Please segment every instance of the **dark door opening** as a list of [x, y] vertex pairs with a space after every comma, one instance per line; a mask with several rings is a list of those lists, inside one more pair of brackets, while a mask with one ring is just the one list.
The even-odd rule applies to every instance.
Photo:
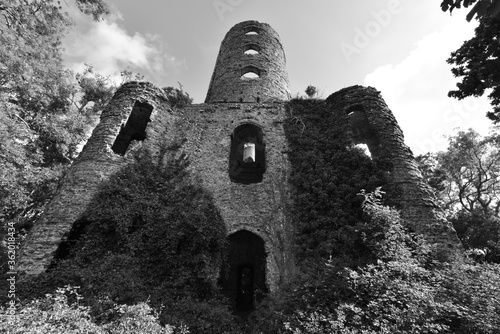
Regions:
[[255, 309], [255, 304], [262, 299], [267, 292], [265, 275], [266, 267], [266, 256], [264, 242], [260, 237], [255, 234], [248, 231], [240, 231], [233, 234], [228, 237], [229, 245], [227, 256], [221, 271], [220, 280], [221, 285], [225, 294], [229, 299], [233, 308], [237, 312], [250, 312]]
[[241, 266], [238, 270], [237, 282], [236, 305], [238, 310], [245, 311], [251, 311], [254, 307], [254, 273], [253, 269], [249, 266]]

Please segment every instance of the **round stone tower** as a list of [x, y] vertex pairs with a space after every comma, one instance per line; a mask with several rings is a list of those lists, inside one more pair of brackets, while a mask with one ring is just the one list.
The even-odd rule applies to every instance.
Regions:
[[286, 69], [285, 53], [278, 35], [268, 24], [251, 21], [245, 21], [234, 26], [226, 35], [222, 42], [206, 98], [205, 103], [228, 102], [265, 102], [281, 100], [288, 100], [290, 96], [288, 75]]

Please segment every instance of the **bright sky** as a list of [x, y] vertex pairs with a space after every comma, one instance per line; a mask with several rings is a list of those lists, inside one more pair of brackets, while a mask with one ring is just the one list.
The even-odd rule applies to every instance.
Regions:
[[115, 76], [122, 70], [127, 68], [145, 75], [145, 79], [161, 87], [182, 85], [197, 104], [204, 101], [221, 41], [228, 30], [240, 21], [255, 20], [270, 24], [279, 34], [285, 49], [292, 94], [304, 95], [305, 88], [311, 84], [317, 87], [324, 98], [344, 87], [359, 84], [377, 88], [396, 117], [405, 135], [405, 141], [415, 154], [445, 149], [447, 145], [446, 135], [454, 134], [459, 126], [463, 130], [473, 128], [484, 135], [492, 124], [484, 114], [491, 108], [486, 97], [459, 101], [447, 97], [447, 92], [455, 87], [456, 82], [446, 61], [451, 52], [472, 36], [476, 23], [465, 21], [466, 10], [458, 10], [451, 16], [440, 9], [440, 0], [180, 0], [107, 0], [114, 14], [101, 23], [77, 14], [77, 25], [65, 41], [67, 66], [76, 71], [81, 71], [84, 63], [90, 63], [99, 73]]

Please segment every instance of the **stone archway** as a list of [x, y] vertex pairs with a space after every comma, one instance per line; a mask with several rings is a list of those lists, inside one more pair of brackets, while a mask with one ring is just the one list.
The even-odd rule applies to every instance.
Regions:
[[231, 234], [228, 238], [229, 245], [226, 260], [221, 272], [221, 277], [220, 281], [225, 294], [229, 299], [235, 311], [244, 312], [252, 311], [255, 307], [255, 302], [261, 300], [267, 291], [266, 282], [266, 254], [263, 239], [257, 235], [251, 232], [243, 230]]

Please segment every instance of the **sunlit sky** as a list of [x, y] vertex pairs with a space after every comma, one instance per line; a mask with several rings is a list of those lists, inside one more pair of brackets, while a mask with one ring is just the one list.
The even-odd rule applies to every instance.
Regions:
[[70, 69], [81, 71], [85, 63], [92, 64], [97, 72], [117, 78], [121, 70], [128, 69], [143, 74], [147, 80], [161, 87], [181, 85], [197, 103], [203, 103], [222, 39], [230, 28], [241, 21], [254, 20], [270, 24], [280, 35], [286, 54], [292, 95], [303, 94], [308, 85], [315, 85], [323, 98], [345, 87], [358, 84], [377, 88], [396, 117], [405, 135], [405, 141], [415, 154], [445, 149], [447, 145], [446, 135], [452, 135], [459, 127], [463, 130], [472, 128], [485, 135], [492, 124], [484, 115], [491, 108], [486, 97], [458, 101], [447, 97], [447, 92], [455, 87], [455, 80], [445, 59], [465, 41], [472, 37], [477, 23], [465, 21], [466, 10], [457, 10], [451, 15], [440, 10], [440, 0], [179, 0], [107, 0], [113, 14], [102, 22], [95, 22], [71, 9], [71, 14], [78, 22], [65, 41], [65, 62]]

